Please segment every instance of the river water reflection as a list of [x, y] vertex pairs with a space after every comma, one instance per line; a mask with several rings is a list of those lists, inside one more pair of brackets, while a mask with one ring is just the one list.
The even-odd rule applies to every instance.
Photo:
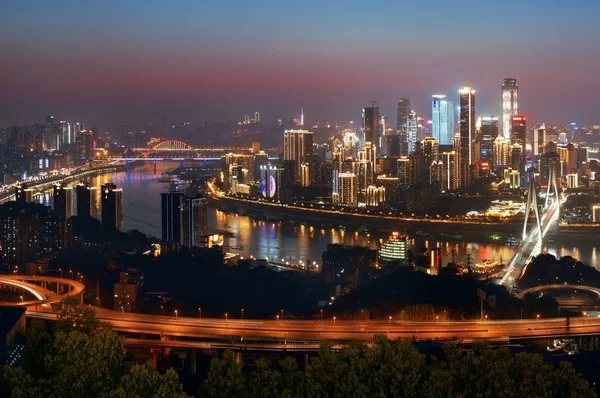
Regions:
[[[210, 232], [224, 233], [226, 250], [248, 256], [253, 255], [259, 258], [282, 259], [293, 262], [304, 261], [314, 261], [321, 262], [321, 255], [329, 243], [369, 246], [376, 249], [378, 243], [388, 238], [388, 233], [376, 230], [366, 231], [341, 230], [337, 228], [323, 228], [319, 225], [306, 225], [298, 223], [262, 221], [242, 215], [224, 213], [214, 208], [209, 208], [208, 222]], [[170, 184], [161, 176], [162, 172], [178, 166], [178, 163], [163, 162], [158, 164], [156, 175], [152, 164], [137, 168], [128, 173], [124, 172], [104, 175], [94, 178], [93, 183], [97, 186], [107, 182], [112, 182], [123, 189], [124, 205], [123, 212], [125, 229], [137, 229], [149, 235], [160, 237], [161, 231], [160, 193], [168, 190]], [[507, 262], [514, 253], [514, 248], [499, 244], [453, 241], [439, 241], [435, 239], [416, 238], [412, 241], [414, 246], [436, 246], [442, 248], [443, 264], [451, 261], [454, 255], [455, 261], [465, 261], [468, 252], [474, 261], [493, 260]], [[556, 243], [548, 243], [547, 251], [558, 256], [570, 255], [588, 264], [600, 269], [600, 260], [595, 246], [596, 242], [584, 242], [575, 247], [562, 247]]]

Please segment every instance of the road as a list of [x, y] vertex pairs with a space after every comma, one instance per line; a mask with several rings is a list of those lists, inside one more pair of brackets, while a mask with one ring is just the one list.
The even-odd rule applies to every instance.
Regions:
[[[98, 320], [109, 324], [117, 331], [130, 334], [139, 334], [149, 336], [168, 336], [180, 339], [239, 340], [260, 340], [273, 342], [298, 341], [319, 342], [327, 340], [346, 341], [370, 341], [377, 335], [384, 335], [391, 339], [442, 340], [454, 340], [469, 341], [481, 339], [504, 341], [525, 339], [551, 338], [581, 335], [600, 335], [600, 318], [572, 318], [568, 327], [565, 318], [526, 320], [479, 321], [457, 322], [411, 322], [390, 320], [386, 321], [294, 320], [244, 320], [206, 319], [138, 314], [101, 309], [97, 309]], [[56, 316], [53, 312], [29, 310], [27, 316], [48, 320], [54, 320]]]

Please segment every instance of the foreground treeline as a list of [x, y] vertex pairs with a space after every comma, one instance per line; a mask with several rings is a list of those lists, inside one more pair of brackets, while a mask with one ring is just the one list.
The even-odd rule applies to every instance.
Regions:
[[523, 353], [512, 356], [507, 349], [492, 349], [484, 343], [476, 344], [472, 350], [463, 350], [453, 342], [446, 344], [439, 358], [421, 354], [411, 342], [390, 342], [383, 338], [377, 338], [370, 347], [365, 344], [354, 344], [335, 353], [327, 346], [323, 346], [318, 356], [310, 359], [309, 364], [304, 370], [300, 370], [294, 358], [287, 358], [276, 364], [264, 359], [259, 359], [251, 365], [245, 366], [236, 363], [234, 353], [227, 352], [217, 359], [213, 359], [208, 376], [199, 395], [211, 397], [432, 397], [595, 397], [594, 393], [587, 381], [577, 374], [569, 363], [562, 363], [556, 368], [545, 362], [540, 355]]
[[176, 372], [172, 369], [163, 374], [156, 371], [150, 363], [135, 365], [126, 358], [122, 337], [104, 325], [99, 324], [93, 311], [77, 305], [77, 300], [68, 299], [61, 304], [59, 319], [49, 332], [42, 321], [32, 321], [26, 330], [24, 356], [19, 366], [2, 368], [0, 380], [0, 397], [30, 398], [55, 397], [112, 397], [116, 398], [135, 397], [185, 397]]

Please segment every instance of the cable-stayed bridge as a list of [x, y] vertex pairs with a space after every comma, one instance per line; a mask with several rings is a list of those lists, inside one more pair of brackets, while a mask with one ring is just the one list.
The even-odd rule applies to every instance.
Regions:
[[[540, 210], [538, 204], [538, 195], [534, 174], [531, 175], [527, 197], [526, 209], [522, 234], [522, 243], [509, 262], [506, 267], [506, 272], [501, 280], [501, 284], [507, 287], [512, 287], [515, 281], [523, 275], [527, 266], [535, 256], [541, 253], [543, 246], [543, 242], [544, 238], [551, 227], [556, 224], [559, 218], [559, 210], [561, 205], [565, 199], [560, 195], [557, 183], [556, 172], [553, 167], [550, 167], [545, 202], [540, 215]], [[533, 213], [535, 217], [535, 225], [527, 232], [530, 213]]]

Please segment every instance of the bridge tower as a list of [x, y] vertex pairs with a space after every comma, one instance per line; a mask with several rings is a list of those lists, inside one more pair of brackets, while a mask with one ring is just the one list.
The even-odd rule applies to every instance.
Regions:
[[541, 222], [537, 200], [538, 195], [536, 185], [535, 178], [533, 174], [530, 175], [527, 197], [526, 208], [523, 227], [522, 240], [525, 241], [527, 236], [527, 227], [529, 219], [529, 216], [532, 206], [534, 211], [536, 221], [536, 225], [539, 231], [540, 241], [541, 241], [543, 235], [542, 232]]
[[[548, 177], [547, 189], [545, 201], [545, 208], [548, 208], [549, 204], [549, 197], [552, 190], [555, 196], [555, 202], [560, 200], [559, 194], [559, 190], [557, 182], [557, 174], [555, 165], [551, 164], [549, 168]], [[557, 208], [557, 213], [560, 209], [560, 204]], [[556, 214], [559, 215], [559, 213]]]

